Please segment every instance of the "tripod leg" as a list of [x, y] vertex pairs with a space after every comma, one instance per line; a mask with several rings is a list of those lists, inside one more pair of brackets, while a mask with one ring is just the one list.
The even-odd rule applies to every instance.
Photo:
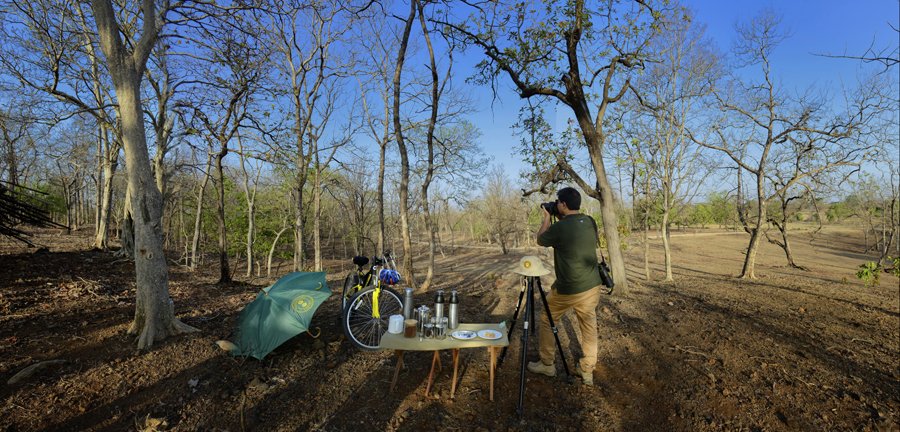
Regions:
[[533, 314], [533, 291], [534, 285], [533, 278], [529, 277], [527, 284], [527, 292], [525, 314], [525, 319], [523, 323], [523, 330], [521, 338], [522, 342], [521, 346], [520, 365], [520, 376], [519, 397], [518, 401], [517, 412], [520, 418], [524, 415], [524, 411], [523, 407], [524, 401], [525, 377], [527, 348], [529, 335], [529, 327], [534, 324], [530, 321]]
[[[533, 305], [529, 308], [530, 310], [530, 318], [532, 325], [531, 331], [533, 336], [534, 334], [535, 336], [537, 327], [535, 319], [535, 311]], [[535, 277], [530, 277], [532, 286], [529, 299], [533, 301], [533, 295], [534, 289], [535, 279], [539, 279]]]
[[570, 371], [567, 364], [566, 357], [564, 354], [558, 334], [558, 330], [556, 326], [549, 307], [546, 296], [541, 287], [540, 278], [537, 281], [538, 288], [544, 306], [544, 310], [546, 314], [555, 339], [556, 345], [560, 355], [567, 376], [571, 377]]
[[[512, 334], [516, 324], [518, 316], [522, 303], [523, 298], [526, 291], [526, 280], [523, 278], [523, 282], [518, 299], [518, 300], [513, 316], [511, 320], [511, 324], [508, 330], [508, 336]], [[503, 347], [497, 362], [497, 369], [501, 366], [505, 357], [508, 347]]]

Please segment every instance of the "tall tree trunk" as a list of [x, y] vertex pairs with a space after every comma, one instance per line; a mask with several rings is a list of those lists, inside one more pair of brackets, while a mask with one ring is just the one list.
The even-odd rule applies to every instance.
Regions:
[[321, 177], [320, 168], [317, 160], [314, 170], [313, 187], [313, 232], [314, 254], [314, 271], [321, 271], [322, 267], [321, 224], [320, 225], [321, 211]]
[[[385, 252], [385, 224], [384, 203], [385, 169], [386, 149], [389, 137], [388, 125], [386, 123], [382, 142], [380, 143], [379, 156], [379, 165], [376, 196], [377, 204], [378, 231], [377, 236], [377, 249], [376, 254], [381, 255]], [[389, 116], [387, 100], [385, 102], [385, 120]]]
[[[581, 103], [572, 106], [587, 145], [596, 180], [595, 189], [600, 206], [600, 211], [603, 224], [604, 235], [607, 241], [607, 246], [613, 278], [616, 286], [624, 293], [628, 293], [628, 283], [618, 230], [618, 220], [616, 210], [616, 202], [614, 193], [609, 182], [602, 156], [602, 151], [605, 138], [602, 131], [598, 130], [594, 125], [587, 109], [586, 100]], [[586, 190], [590, 189], [590, 185], [585, 184], [581, 187]], [[598, 114], [598, 118], [602, 118], [602, 114]]]
[[67, 178], [63, 177], [62, 182], [66, 211], [66, 219], [67, 233], [71, 233], [72, 231], [77, 229], [77, 224], [74, 217], [74, 204], [73, 191], [75, 180], [69, 181]]
[[267, 260], [267, 277], [271, 277], [271, 270], [273, 258], [277, 243], [281, 236], [288, 228], [287, 224], [280, 229], [276, 234], [276, 236], [271, 245], [268, 253]]
[[295, 271], [302, 271], [304, 264], [304, 241], [303, 232], [304, 226], [303, 203], [303, 184], [301, 183], [296, 190], [297, 196], [296, 209], [296, 215], [294, 227], [295, 228], [294, 237], [295, 242], [294, 246], [293, 269]]
[[[648, 281], [652, 280], [652, 276], [649, 264], [650, 256], [649, 236], [650, 226], [650, 213], [649, 209], [651, 182], [651, 177], [645, 173], [644, 180], [644, 197], [642, 206], [643, 210], [641, 213], [642, 232], [644, 247], [644, 265], [645, 279]], [[632, 184], [633, 196], [637, 197], [637, 190], [635, 178], [637, 174], [637, 167], [635, 162], [633, 162], [632, 178], [633, 178]]]
[[670, 282], [674, 280], [672, 270], [672, 257], [670, 243], [670, 229], [669, 224], [670, 212], [668, 191], [664, 189], [664, 201], [662, 221], [661, 224], [662, 238], [664, 249], [665, 271], [665, 281]]
[[107, 59], [115, 90], [121, 121], [132, 207], [135, 215], [135, 239], [136, 307], [134, 320], [128, 332], [138, 335], [137, 349], [148, 348], [156, 341], [177, 333], [196, 330], [179, 321], [174, 315], [174, 307], [168, 291], [168, 270], [162, 245], [162, 197], [153, 180], [147, 148], [140, 95], [141, 73], [146, 64], [146, 60], [160, 30], [156, 25], [156, 10], [153, 0], [144, 0], [142, 4], [145, 33], [131, 54], [127, 51], [119, 36], [120, 29], [110, 0], [91, 0], [102, 48]]
[[227, 143], [222, 143], [220, 152], [216, 155], [215, 164], [217, 179], [217, 190], [218, 194], [217, 205], [217, 216], [219, 236], [218, 243], [220, 271], [220, 276], [217, 283], [221, 284], [231, 282], [231, 276], [227, 253], [227, 231], [225, 215], [225, 200], [224, 187], [225, 179], [224, 174], [223, 159], [227, 155], [228, 151]]
[[754, 271], [755, 263], [755, 259], [761, 237], [761, 226], [751, 228], [751, 238], [745, 257], [741, 273], [739, 277], [745, 279], [751, 279], [755, 278]]
[[169, 72], [166, 52], [162, 51], [157, 54], [157, 61], [162, 72], [161, 83], [152, 82], [155, 87], [157, 100], [157, 112], [153, 122], [156, 144], [156, 151], [153, 158], [153, 166], [156, 184], [161, 194], [163, 201], [163, 208], [165, 208], [168, 197], [165, 157], [169, 150], [169, 144], [174, 124], [174, 118], [169, 116], [169, 102], [174, 92], [169, 82]]
[[802, 267], [796, 264], [794, 260], [790, 243], [788, 238], [787, 229], [787, 225], [788, 224], [784, 223], [778, 226], [779, 232], [781, 233], [782, 239], [782, 248], [785, 253], [787, 262], [789, 266], [795, 268], [802, 269]]
[[187, 212], [184, 195], [180, 195], [178, 202], [179, 231], [180, 235], [179, 237], [180, 247], [182, 250], [182, 258], [178, 261], [188, 264], [189, 254], [185, 219], [185, 215]]
[[253, 258], [253, 245], [255, 241], [255, 202], [251, 200], [248, 204], [248, 218], [247, 239], [246, 237], [247, 245], [246, 249], [247, 259], [246, 277], [252, 276]]
[[398, 57], [393, 82], [393, 119], [395, 135], [399, 150], [401, 162], [401, 176], [399, 192], [400, 204], [400, 227], [404, 250], [403, 259], [403, 272], [409, 285], [415, 289], [417, 285], [413, 271], [412, 256], [412, 249], [409, 224], [409, 168], [408, 153], [403, 134], [400, 114], [401, 82], [401, 77], [411, 30], [416, 13], [415, 2], [411, 0], [409, 14], [405, 22], [404, 30], [398, 51]]
[[8, 177], [7, 181], [13, 185], [19, 185], [18, 160], [16, 153], [15, 144], [16, 140], [13, 139], [7, 131], [8, 128], [5, 124], [5, 119], [0, 118], [0, 126], [2, 126], [3, 138], [5, 150], [5, 159], [7, 167]]
[[425, 39], [429, 54], [431, 77], [431, 105], [430, 114], [426, 136], [427, 154], [427, 166], [425, 176], [421, 187], [423, 214], [428, 241], [428, 258], [426, 275], [421, 287], [422, 291], [427, 291], [431, 284], [434, 273], [434, 268], [436, 245], [436, 227], [431, 215], [428, 192], [434, 176], [434, 133], [437, 120], [439, 100], [440, 98], [438, 77], [434, 51], [425, 21], [423, 7], [421, 1], [413, 0], [418, 9], [419, 19]]
[[132, 210], [131, 193], [131, 188], [128, 184], [126, 191], [123, 207], [120, 240], [121, 249], [114, 255], [130, 259], [134, 259], [135, 242], [134, 235], [135, 235], [133, 214]]
[[100, 223], [103, 201], [104, 174], [103, 165], [103, 150], [104, 146], [103, 139], [103, 127], [97, 127], [98, 134], [96, 152], [97, 152], [96, 167], [97, 173], [95, 177], [95, 194], [94, 223], [95, 235], [94, 248], [104, 250], [106, 247], [101, 247], [102, 243], [99, 239], [100, 228], [101, 222]]
[[197, 269], [199, 261], [199, 244], [201, 232], [201, 226], [203, 206], [205, 191], [211, 176], [212, 160], [213, 154], [208, 152], [207, 160], [203, 174], [204, 176], [197, 194], [197, 201], [191, 246], [191, 260], [190, 267], [192, 271]]
[[109, 230], [110, 218], [112, 211], [113, 183], [118, 164], [118, 157], [120, 146], [119, 141], [111, 138], [108, 130], [104, 127], [101, 140], [103, 143], [102, 168], [102, 178], [101, 185], [102, 193], [98, 205], [100, 209], [97, 229], [94, 243], [94, 247], [104, 251], [108, 248]]
[[[756, 256], [762, 235], [762, 228], [763, 224], [766, 220], [766, 209], [767, 203], [764, 197], [764, 187], [763, 183], [764, 179], [761, 175], [757, 175], [757, 212], [755, 224], [751, 228], [751, 239], [746, 253], [742, 271], [739, 277], [745, 279], [755, 279], [754, 269]], [[758, 172], [763, 172], [762, 166]]]
[[247, 170], [246, 158], [241, 135], [237, 135], [241, 168], [243, 175], [243, 185], [247, 207], [248, 224], [246, 236], [246, 252], [247, 258], [246, 277], [252, 277], [253, 259], [254, 255], [253, 250], [253, 246], [255, 242], [255, 201], [259, 175], [258, 170], [252, 191], [250, 183], [250, 175]]

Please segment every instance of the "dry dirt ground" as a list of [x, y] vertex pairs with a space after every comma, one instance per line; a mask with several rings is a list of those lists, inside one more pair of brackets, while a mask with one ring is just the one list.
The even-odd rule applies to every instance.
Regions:
[[[486, 354], [483, 350], [462, 351], [460, 383], [454, 400], [449, 398], [450, 378], [447, 366], [437, 376], [432, 397], [423, 395], [430, 361], [429, 353], [408, 353], [397, 390], [387, 392], [395, 360], [389, 352], [360, 352], [345, 341], [338, 325], [338, 295], [323, 304], [315, 318], [322, 336], [299, 335], [262, 360], [231, 358], [213, 344], [231, 335], [239, 312], [272, 279], [256, 278], [222, 286], [214, 284], [214, 263], [196, 274], [172, 265], [170, 286], [178, 316], [201, 332], [171, 338], [142, 353], [135, 350], [135, 339], [125, 333], [134, 309], [133, 264], [90, 249], [87, 232], [66, 235], [45, 230], [34, 238], [48, 250], [29, 249], [0, 239], [0, 384], [21, 370], [40, 361], [56, 361], [24, 381], [0, 389], [0, 431], [67, 430], [75, 431], [166, 430], [193, 431], [304, 431], [461, 430], [465, 431], [622, 430], [645, 431], [898, 430], [900, 419], [900, 288], [897, 278], [883, 273], [880, 287], [866, 288], [854, 277], [855, 267], [866, 259], [857, 230], [831, 228], [817, 234], [797, 233], [794, 245], [798, 262], [810, 271], [787, 268], [778, 247], [763, 244], [754, 281], [736, 280], [748, 236], [738, 233], [673, 235], [675, 282], [643, 281], [642, 252], [635, 246], [628, 250], [631, 291], [604, 297], [598, 309], [600, 352], [594, 387], [569, 382], [559, 374], [555, 378], [527, 375], [524, 417], [517, 417], [520, 331], [513, 333], [511, 349], [497, 376], [495, 402], [488, 401]], [[457, 287], [462, 294], [461, 320], [475, 322], [509, 320], [514, 310], [520, 282], [507, 271], [522, 255], [548, 252], [522, 248], [504, 256], [494, 249], [458, 248], [439, 258], [439, 288]], [[580, 350], [571, 319], [561, 319], [561, 339], [570, 365]], [[328, 263], [331, 286], [337, 291], [350, 260]], [[416, 303], [432, 302], [432, 293], [420, 293]], [[661, 249], [654, 244], [652, 259], [661, 263]], [[535, 339], [531, 339], [529, 361], [536, 358]], [[652, 275], [659, 280], [663, 275], [657, 264]]]

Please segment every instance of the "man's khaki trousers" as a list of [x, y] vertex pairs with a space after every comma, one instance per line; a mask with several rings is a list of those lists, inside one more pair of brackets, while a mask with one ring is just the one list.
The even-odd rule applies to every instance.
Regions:
[[[574, 310], [581, 336], [579, 341], [583, 350], [584, 356], [579, 363], [582, 371], [592, 371], [596, 365], [598, 349], [598, 331], [596, 319], [596, 309], [600, 296], [600, 290], [598, 286], [581, 293], [570, 295], [559, 294], [554, 288], [547, 297], [547, 303], [555, 324], [559, 327], [563, 316], [570, 310]], [[539, 353], [542, 363], [549, 365], [554, 363], [556, 351], [555, 340], [546, 313], [536, 312], [540, 315], [539, 340]]]

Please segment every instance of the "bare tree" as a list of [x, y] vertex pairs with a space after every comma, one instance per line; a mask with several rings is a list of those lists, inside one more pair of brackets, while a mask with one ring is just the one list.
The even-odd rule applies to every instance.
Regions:
[[89, 124], [78, 119], [72, 124], [58, 129], [53, 141], [60, 143], [56, 145], [48, 145], [44, 153], [52, 159], [57, 169], [57, 177], [64, 201], [66, 213], [66, 225], [69, 232], [77, 230], [85, 221], [79, 210], [82, 198], [82, 193], [86, 187], [85, 179], [91, 163], [90, 151], [92, 135], [89, 131]]
[[[739, 25], [735, 54], [743, 66], [759, 66], [759, 81], [751, 82], [734, 77], [725, 88], [714, 92], [717, 103], [724, 115], [711, 129], [714, 140], [691, 138], [699, 144], [722, 152], [738, 166], [738, 210], [745, 231], [751, 235], [740, 277], [755, 278], [754, 267], [759, 241], [763, 238], [769, 204], [774, 196], [787, 190], [799, 182], [840, 168], [857, 166], [871, 150], [872, 145], [857, 138], [862, 127], [873, 114], [871, 108], [880, 106], [877, 95], [862, 88], [845, 110], [828, 119], [823, 100], [805, 95], [796, 100], [790, 99], [775, 78], [771, 61], [772, 53], [785, 36], [779, 29], [780, 19], [771, 12], [763, 12], [748, 23]], [[742, 175], [745, 171], [751, 175], [751, 190], [755, 197], [752, 205], [744, 204]], [[791, 169], [781, 172], [775, 169], [779, 159], [796, 160]], [[779, 180], [771, 186], [767, 179], [774, 174]]]
[[[379, 148], [376, 194], [377, 229], [374, 254], [381, 255], [385, 250], [385, 179], [387, 150], [389, 145], [393, 140], [391, 110], [393, 66], [391, 39], [385, 36], [385, 32], [393, 38], [394, 35], [383, 30], [388, 24], [381, 21], [381, 16], [377, 15], [360, 23], [363, 30], [358, 37], [371, 39], [372, 45], [364, 52], [370, 54], [366, 58], [367, 64], [363, 69], [369, 73], [368, 79], [359, 83], [363, 93], [361, 98], [367, 135], [376, 142]], [[376, 93], [381, 105], [370, 109], [369, 94]], [[363, 253], [358, 248], [355, 253]], [[369, 152], [364, 148], [363, 153]]]
[[408, 151], [402, 126], [400, 110], [402, 73], [407, 53], [411, 30], [417, 13], [415, 1], [411, 1], [409, 13], [405, 20], [404, 28], [398, 49], [398, 53], [393, 81], [393, 104], [392, 111], [394, 130], [394, 137], [397, 142], [400, 155], [400, 183], [399, 187], [400, 221], [400, 228], [404, 252], [402, 262], [403, 272], [409, 285], [416, 289], [417, 284], [412, 265], [412, 247], [409, 222], [409, 174], [410, 168]]
[[[342, 165], [341, 174], [338, 179], [338, 184], [333, 193], [340, 207], [345, 224], [341, 227], [352, 244], [352, 254], [357, 255], [365, 255], [370, 245], [366, 242], [372, 234], [370, 229], [373, 225], [372, 205], [373, 201], [377, 201], [377, 189], [373, 190], [370, 183], [370, 161], [360, 157]], [[374, 230], [379, 231], [378, 226]]]
[[114, 86], [119, 108], [128, 174], [131, 207], [135, 210], [135, 261], [137, 284], [137, 292], [135, 318], [128, 333], [139, 335], [137, 345], [139, 349], [149, 348], [154, 342], [173, 334], [197, 330], [177, 320], [174, 314], [174, 307], [168, 291], [168, 270], [162, 245], [162, 197], [155, 183], [151, 170], [141, 106], [140, 90], [143, 73], [150, 54], [157, 41], [168, 6], [164, 4], [158, 11], [154, 0], [143, 0], [140, 6], [142, 18], [141, 34], [135, 45], [125, 45], [120, 35], [122, 30], [111, 0], [91, 0], [100, 42]]
[[190, 266], [191, 270], [196, 270], [200, 260], [199, 251], [199, 247], [201, 231], [202, 216], [205, 193], [212, 171], [213, 157], [213, 153], [209, 151], [205, 151], [206, 155], [206, 162], [203, 169], [199, 170], [202, 179], [199, 183], [196, 194], [197, 204], [196, 202], [195, 217], [193, 227], [193, 232], [190, 250]]
[[526, 227], [525, 218], [527, 211], [522, 205], [522, 200], [516, 195], [515, 189], [504, 168], [500, 165], [494, 165], [488, 171], [478, 211], [485, 223], [487, 232], [491, 239], [497, 242], [502, 254], [508, 254], [517, 237]]
[[6, 173], [6, 182], [12, 185], [19, 185], [22, 176], [21, 167], [22, 163], [20, 154], [24, 154], [24, 148], [31, 138], [37, 118], [20, 108], [18, 110], [13, 102], [9, 108], [0, 108], [0, 133], [2, 157], [0, 161], [6, 168], [1, 171]]
[[[653, 42], [653, 48], [658, 60], [649, 66], [647, 72], [638, 79], [635, 86], [642, 96], [629, 102], [637, 108], [632, 124], [640, 130], [634, 140], [635, 146], [640, 153], [640, 159], [631, 158], [634, 164], [640, 161], [647, 174], [645, 194], [650, 194], [649, 185], [652, 177], [658, 183], [661, 239], [663, 243], [666, 281], [674, 280], [672, 270], [672, 256], [669, 238], [669, 231], [673, 212], [696, 195], [703, 183], [705, 174], [709, 172], [702, 150], [688, 138], [684, 130], [696, 115], [700, 99], [709, 93], [716, 74], [716, 57], [705, 38], [702, 30], [691, 24], [691, 20], [671, 19], [667, 27], [667, 31]], [[649, 217], [651, 208], [643, 207], [645, 217]], [[645, 232], [649, 227], [645, 222]]]
[[238, 154], [240, 158], [240, 169], [242, 176], [242, 185], [247, 206], [247, 210], [248, 224], [246, 238], [246, 255], [247, 259], [246, 276], [248, 277], [252, 276], [253, 262], [253, 246], [256, 240], [255, 230], [256, 212], [256, 199], [258, 191], [260, 177], [263, 166], [262, 160], [253, 158], [248, 149], [245, 150], [242, 137], [238, 134], [237, 138], [238, 146]]
[[[112, 179], [117, 168], [121, 142], [120, 122], [110, 91], [108, 73], [99, 54], [99, 39], [91, 24], [93, 17], [86, 13], [80, 2], [60, 3], [54, 0], [43, 0], [35, 2], [12, 1], [9, 17], [23, 24], [29, 31], [4, 32], [5, 49], [0, 51], [0, 65], [22, 85], [62, 102], [68, 111], [55, 114], [50, 108], [42, 115], [54, 123], [80, 113], [88, 113], [96, 119], [98, 131], [97, 136], [97, 206], [95, 247], [105, 250], [108, 246], [108, 226], [112, 207], [113, 185]], [[132, 45], [135, 26], [128, 26], [122, 36]], [[130, 257], [133, 252], [123, 246], [123, 253]]]
[[[289, 1], [279, 6], [271, 15], [274, 24], [270, 35], [283, 59], [278, 63], [287, 84], [284, 91], [289, 97], [292, 115], [290, 128], [294, 144], [292, 149], [277, 148], [281, 159], [296, 172], [293, 195], [295, 199], [294, 240], [294, 271], [305, 267], [305, 232], [307, 225], [305, 210], [307, 206], [306, 189], [312, 167], [315, 176], [321, 174], [321, 169], [327, 166], [328, 155], [323, 159], [318, 146], [336, 102], [333, 98], [334, 82], [347, 72], [338, 61], [340, 55], [336, 52], [341, 38], [354, 22], [350, 12], [342, 2], [329, 1], [312, 4], [300, 1]], [[313, 201], [321, 198], [321, 188], [314, 184]], [[313, 226], [313, 243], [317, 242], [318, 227]], [[321, 267], [321, 254], [319, 245], [318, 260], [315, 265]], [[329, 147], [325, 152], [330, 152], [334, 149]]]
[[241, 129], [259, 127], [253, 116], [252, 104], [260, 88], [263, 66], [266, 56], [264, 49], [253, 35], [253, 29], [247, 26], [238, 31], [227, 24], [221, 27], [205, 26], [200, 28], [200, 35], [206, 42], [204, 46], [207, 57], [201, 63], [207, 68], [205, 77], [194, 86], [192, 101], [179, 101], [178, 106], [191, 116], [192, 124], [189, 131], [202, 135], [214, 153], [213, 160], [216, 174], [217, 200], [217, 214], [219, 237], [218, 243], [220, 271], [218, 284], [231, 282], [225, 213], [225, 184], [226, 180], [224, 160], [230, 152], [231, 141], [237, 137]]
[[163, 197], [163, 204], [165, 209], [168, 194], [167, 181], [170, 175], [166, 166], [165, 159], [172, 149], [174, 137], [173, 133], [175, 122], [174, 113], [172, 105], [177, 87], [184, 82], [174, 80], [169, 60], [170, 56], [168, 44], [164, 42], [157, 45], [149, 62], [153, 66], [146, 69], [145, 74], [152, 90], [156, 105], [154, 110], [147, 110], [147, 115], [153, 128], [155, 139], [155, 151], [152, 162], [156, 183]]
[[[626, 292], [628, 285], [619, 237], [616, 200], [608, 178], [604, 158], [604, 147], [608, 137], [604, 119], [610, 106], [620, 101], [631, 86], [627, 76], [629, 71], [643, 66], [649, 41], [659, 30], [661, 12], [654, 3], [645, 1], [592, 3], [578, 0], [571, 2], [494, 2], [477, 6], [473, 17], [462, 23], [443, 22], [459, 39], [484, 51], [486, 59], [478, 65], [478, 77], [482, 83], [494, 83], [499, 76], [506, 76], [515, 85], [521, 98], [552, 98], [570, 108], [581, 130], [596, 181], [588, 182], [574, 169], [568, 159], [574, 155], [561, 154], [555, 169], [562, 175], [548, 176], [551, 180], [571, 179], [590, 196], [599, 201], [603, 225], [616, 285]], [[628, 22], [627, 31], [616, 22]]]

